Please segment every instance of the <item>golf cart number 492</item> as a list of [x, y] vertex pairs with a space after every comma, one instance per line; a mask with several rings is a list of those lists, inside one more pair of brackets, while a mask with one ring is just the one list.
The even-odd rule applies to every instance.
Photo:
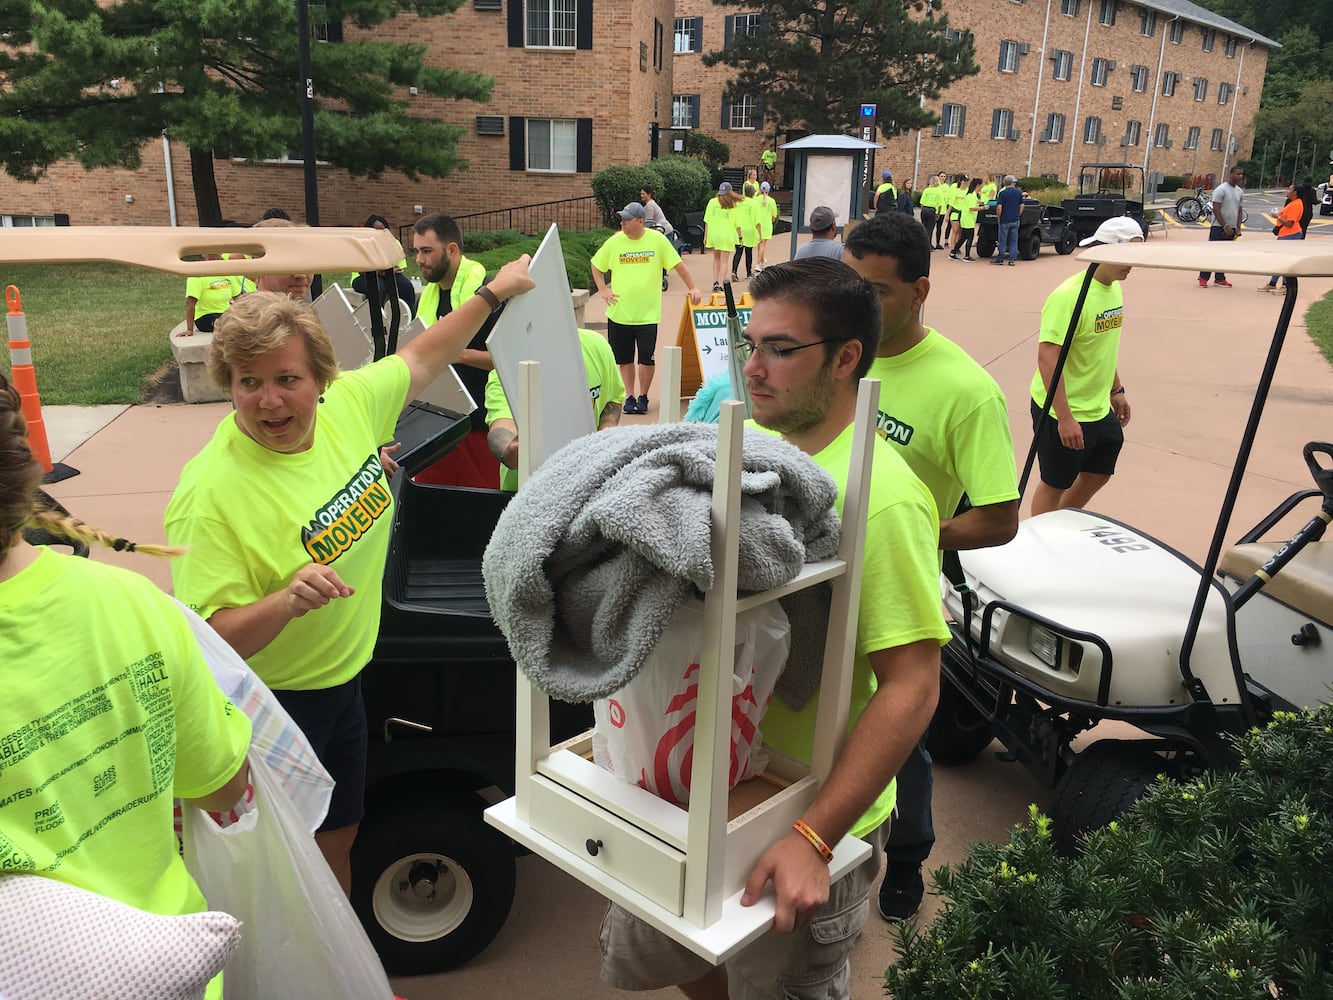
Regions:
[[[1333, 252], [1314, 243], [1258, 242], [1243, 245], [1231, 243], [1135, 244], [1096, 247], [1084, 253], [1085, 260], [1150, 267], [1290, 277], [1206, 558], [1202, 566], [1150, 535], [1104, 515], [1070, 508], [1023, 520], [1014, 540], [1003, 546], [959, 553], [965, 584], [946, 595], [954, 635], [943, 651], [940, 705], [926, 739], [933, 756], [942, 763], [961, 763], [980, 753], [995, 737], [1053, 792], [1050, 811], [1059, 847], [1076, 851], [1080, 833], [1105, 823], [1130, 806], [1160, 772], [1180, 776], [1234, 765], [1231, 736], [1268, 721], [1276, 710], [1299, 710], [1329, 700], [1333, 666], [1333, 616], [1333, 544], [1319, 541], [1333, 514], [1333, 445], [1312, 442], [1303, 451], [1315, 488], [1297, 491], [1224, 552], [1224, 541], [1294, 307], [1300, 277], [1333, 276]], [[1118, 720], [1142, 730], [1137, 739], [1104, 739], [1076, 753], [1074, 739], [1103, 720]], [[1319, 511], [1289, 541], [1259, 541], [1299, 506], [1313, 498], [1322, 501]]]

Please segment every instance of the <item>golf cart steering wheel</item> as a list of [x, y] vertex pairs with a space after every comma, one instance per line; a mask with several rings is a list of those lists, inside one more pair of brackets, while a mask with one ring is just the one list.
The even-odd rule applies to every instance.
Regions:
[[[1303, 449], [1303, 456], [1314, 480], [1316, 486], [1322, 493], [1326, 502], [1333, 501], [1333, 445], [1321, 442], [1312, 442], [1306, 444]], [[1321, 454], [1331, 463], [1327, 466], [1322, 465], [1318, 459]]]

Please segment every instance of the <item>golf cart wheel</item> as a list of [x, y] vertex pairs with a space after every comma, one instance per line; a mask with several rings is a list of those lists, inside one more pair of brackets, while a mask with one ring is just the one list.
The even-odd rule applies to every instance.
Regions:
[[1057, 252], [1061, 255], [1067, 255], [1073, 252], [1077, 245], [1078, 240], [1078, 236], [1072, 227], [1066, 226], [1056, 244]]
[[1034, 228], [1025, 239], [1022, 239], [1020, 243], [1020, 257], [1024, 260], [1033, 260], [1037, 258], [1040, 252], [1041, 246], [1041, 239], [1040, 232]]
[[994, 738], [992, 725], [948, 679], [941, 678], [939, 700], [926, 736], [926, 746], [934, 762], [947, 765], [963, 764], [972, 760], [990, 745]]
[[996, 246], [996, 239], [984, 233], [977, 238], [976, 251], [978, 256], [984, 258], [990, 258], [994, 253]]
[[1081, 852], [1083, 835], [1104, 826], [1124, 814], [1146, 791], [1166, 766], [1166, 762], [1147, 745], [1139, 741], [1104, 740], [1093, 744], [1075, 757], [1054, 789], [1049, 811], [1053, 824], [1056, 851], [1067, 857], [1075, 857]]
[[514, 847], [507, 838], [483, 822], [481, 800], [460, 799], [409, 807], [364, 820], [352, 852], [352, 903], [387, 972], [409, 976], [455, 969], [482, 951], [500, 931], [511, 909], [515, 884]]

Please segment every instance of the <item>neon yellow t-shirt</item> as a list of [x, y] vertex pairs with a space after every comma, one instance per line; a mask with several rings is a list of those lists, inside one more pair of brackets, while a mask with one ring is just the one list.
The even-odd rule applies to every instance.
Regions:
[[[877, 438], [872, 472], [848, 728], [854, 727], [878, 685], [868, 659], [869, 653], [932, 638], [942, 644], [950, 637], [941, 612], [938, 554], [938, 516], [928, 490], [887, 443]], [[764, 743], [805, 762], [811, 761], [818, 695], [796, 712], [775, 696], [761, 725]], [[841, 515], [851, 458], [853, 426], [849, 425], [843, 433], [812, 459], [838, 482], [837, 509]], [[896, 799], [896, 782], [891, 782], [849, 832], [859, 838], [882, 824], [891, 815]]]
[[608, 306], [606, 312], [608, 319], [624, 325], [656, 324], [660, 321], [662, 304], [662, 270], [670, 270], [681, 264], [681, 258], [668, 239], [660, 232], [645, 228], [639, 239], [633, 240], [623, 232], [613, 234], [597, 251], [591, 259], [592, 266], [599, 271], [611, 271], [611, 286], [618, 298], [617, 302]]
[[938, 210], [941, 205], [941, 200], [944, 189], [942, 185], [936, 184], [932, 184], [922, 191], [920, 201], [921, 206], [933, 208]]
[[1016, 467], [1005, 398], [994, 379], [959, 346], [927, 326], [925, 339], [901, 355], [875, 358], [868, 376], [882, 380], [878, 433], [891, 443], [929, 490], [942, 519], [953, 516], [965, 491], [974, 507], [1018, 499]]
[[229, 306], [233, 298], [241, 294], [241, 279], [236, 276], [216, 276], [212, 277], [187, 277], [186, 297], [196, 299], [195, 317], [223, 313]]
[[995, 182], [991, 181], [982, 185], [978, 192], [980, 201], [983, 206], [987, 204], [991, 201], [995, 200], [998, 188]]
[[247, 660], [269, 687], [284, 690], [324, 689], [351, 680], [371, 658], [380, 622], [382, 581], [392, 518], [392, 498], [379, 460], [379, 446], [392, 439], [397, 418], [405, 403], [411, 376], [401, 357], [393, 355], [354, 371], [340, 374], [323, 393], [311, 449], [293, 455], [271, 451], [246, 436], [229, 413], [207, 445], [184, 469], [164, 516], [169, 542], [188, 548], [172, 565], [175, 594], [205, 619], [221, 608], [243, 607], [284, 588], [302, 566], [312, 561], [331, 566], [356, 592], [290, 621], [270, 644]]
[[762, 193], [755, 199], [760, 230], [760, 241], [767, 240], [772, 237], [774, 224], [779, 215], [779, 209], [776, 201], [770, 195]]
[[706, 207], [704, 218], [705, 228], [705, 248], [732, 251], [738, 242], [737, 221], [733, 216], [734, 208], [723, 208], [719, 198], [713, 197]]
[[[1094, 279], [1091, 283], [1062, 375], [1072, 414], [1077, 421], [1086, 423], [1100, 420], [1110, 412], [1110, 392], [1114, 382], [1123, 316], [1123, 298], [1119, 281], [1108, 286]], [[1069, 277], [1048, 296], [1041, 313], [1040, 343], [1062, 344], [1085, 273], [1081, 271]], [[1030, 395], [1039, 407], [1045, 403], [1046, 387], [1038, 369], [1031, 382]]]
[[[608, 404], [624, 404], [625, 389], [608, 342], [594, 331], [578, 329], [593, 410], [595, 426], [599, 426], [603, 412]], [[512, 409], [505, 394], [497, 372], [492, 370], [488, 377], [485, 394], [486, 422], [490, 424], [499, 419], [513, 419]], [[500, 490], [515, 493], [518, 486], [518, 471], [500, 464]]]
[[[459, 266], [450, 290], [450, 298], [451, 310], [456, 309], [465, 301], [473, 296], [485, 281], [485, 266], [464, 256], [460, 257]], [[417, 306], [417, 315], [428, 327], [439, 319], [440, 286], [438, 282], [425, 282], [423, 286]]]
[[4, 696], [0, 700], [0, 874], [26, 872], [48, 876], [159, 915], [177, 915], [207, 910], [204, 897], [184, 867], [173, 831], [173, 797], [199, 798], [219, 789], [240, 769], [250, 744], [251, 723], [219, 690], [180, 609], [148, 580], [124, 569], [39, 548], [36, 561], [0, 585], [0, 662], [5, 664]]
[[760, 208], [757, 197], [749, 197], [740, 202], [734, 210], [736, 217], [741, 229], [741, 245], [748, 247], [756, 247], [761, 237], [761, 229]]
[[959, 211], [959, 223], [961, 229], [972, 229], [976, 228], [976, 223], [980, 200], [975, 192], [962, 195], [956, 203]]

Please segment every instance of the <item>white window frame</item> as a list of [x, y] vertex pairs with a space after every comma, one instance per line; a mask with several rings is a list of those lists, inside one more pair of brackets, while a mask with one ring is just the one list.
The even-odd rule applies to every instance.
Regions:
[[[701, 51], [700, 40], [695, 37], [696, 17], [675, 17], [673, 25], [673, 54], [676, 54]], [[682, 42], [686, 47], [682, 48]]]
[[[577, 173], [577, 119], [527, 118], [525, 122], [525, 153], [526, 169], [531, 172], [556, 173]], [[547, 128], [545, 157], [546, 165], [534, 165], [534, 142], [543, 125]]]
[[1202, 41], [1202, 51], [1211, 53], [1214, 49], [1216, 37], [1216, 29], [1201, 27]]
[[1127, 145], [1132, 146], [1138, 146], [1141, 141], [1142, 122], [1130, 119], [1126, 123], [1126, 133]]
[[1224, 53], [1227, 58], [1234, 58], [1237, 50], [1237, 38], [1233, 35], [1228, 35], [1224, 47]]
[[1184, 38], [1185, 22], [1179, 19], [1176, 19], [1170, 22], [1169, 39], [1172, 44], [1181, 44]]
[[526, 48], [565, 49], [577, 48], [577, 0], [524, 0], [524, 42]]
[[1214, 128], [1211, 133], [1210, 144], [1210, 149], [1214, 151], [1220, 151], [1224, 149], [1225, 143], [1225, 136], [1222, 128]]
[[1184, 149], [1195, 149], [1199, 148], [1201, 137], [1201, 127], [1197, 126], [1191, 126], [1188, 129], [1184, 145]]
[[1081, 4], [1081, 0], [1061, 0], [1061, 14], [1070, 17], [1075, 17], [1079, 16]]
[[1218, 102], [1219, 106], [1223, 106], [1229, 103], [1231, 98], [1234, 93], [1234, 85], [1227, 82], [1220, 82], [1218, 88]]
[[1096, 145], [1101, 135], [1102, 118], [1095, 116], [1089, 116], [1085, 118], [1085, 123], [1082, 140], [1084, 144], [1089, 144]]
[[1109, 76], [1109, 60], [1102, 58], [1094, 58], [1091, 69], [1090, 76], [1090, 85], [1097, 87], [1106, 87]]
[[[672, 94], [672, 129], [692, 129], [698, 127], [698, 122], [694, 120], [694, 110], [693, 94]], [[682, 108], [684, 113], [684, 118], [689, 124], [680, 124]]]
[[734, 14], [732, 39], [744, 37], [757, 37], [761, 32], [763, 15], [759, 13]]
[[1193, 82], [1194, 89], [1193, 96], [1194, 101], [1199, 102], [1205, 101], [1207, 97], [1208, 85], [1208, 79], [1201, 77], [1196, 77]]
[[1157, 23], [1157, 12], [1145, 8], [1141, 13], [1140, 34], [1146, 37], [1151, 37], [1155, 34]]
[[733, 130], [754, 130], [758, 127], [757, 114], [758, 108], [756, 99], [751, 95], [746, 94], [730, 97], [728, 111], [728, 129]]
[[1154, 133], [1153, 142], [1155, 148], [1166, 148], [1166, 143], [1169, 142], [1169, 124], [1165, 123], [1159, 123], [1155, 128]]
[[1133, 92], [1138, 93], [1146, 93], [1148, 88], [1148, 82], [1150, 70], [1148, 66], [1144, 65], [1136, 65], [1131, 68], [1132, 88]]
[[1053, 80], [1068, 81], [1072, 78], [1072, 70], [1073, 52], [1068, 50], [1056, 50], [1052, 56], [1053, 68]]
[[1045, 141], [1056, 143], [1063, 143], [1066, 124], [1066, 116], [1062, 113], [1048, 113], [1045, 135]]
[[1018, 73], [1020, 51], [1019, 42], [1011, 40], [1002, 40], [1000, 44], [1000, 55], [998, 72], [1012, 74]]
[[1110, 27], [1115, 26], [1118, 3], [1118, 0], [1101, 0], [1098, 18], [1098, 23], [1103, 26]]
[[955, 103], [946, 103], [942, 105], [940, 116], [940, 135], [944, 137], [959, 137], [961, 128], [964, 105]]
[[0, 227], [7, 228], [20, 228], [55, 227], [55, 215], [9, 214], [0, 215]]
[[1179, 77], [1179, 75], [1173, 72], [1163, 73], [1162, 82], [1161, 96], [1168, 97], [1174, 96]]
[[1012, 109], [995, 109], [992, 118], [992, 128], [991, 139], [1009, 141], [1009, 133], [1013, 130], [1014, 120], [1014, 113]]

